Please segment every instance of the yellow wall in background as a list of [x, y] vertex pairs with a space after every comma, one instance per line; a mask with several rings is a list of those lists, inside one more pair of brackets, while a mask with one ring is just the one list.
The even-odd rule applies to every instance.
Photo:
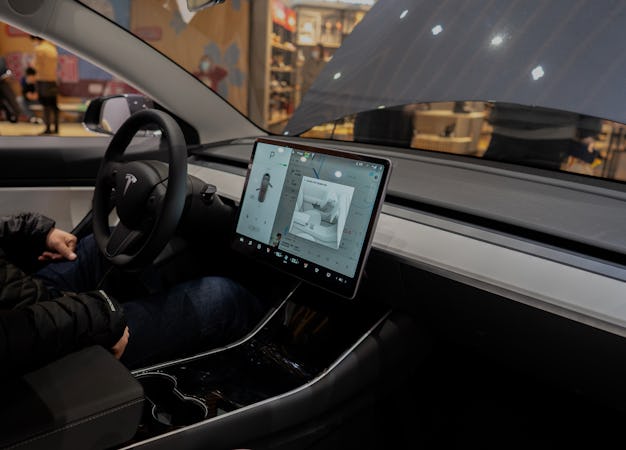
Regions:
[[178, 13], [175, 1], [169, 0], [169, 8], [154, 7], [154, 0], [135, 0], [131, 3], [130, 22], [131, 31], [145, 37], [144, 33], [153, 34], [155, 38], [161, 33], [161, 39], [148, 41], [150, 45], [170, 56], [179, 64], [191, 73], [198, 74], [201, 58], [206, 54], [211, 57], [212, 70], [218, 69], [223, 78], [214, 86], [216, 91], [225, 97], [232, 105], [245, 114], [247, 113], [248, 84], [249, 32], [250, 1], [229, 2], [200, 11], [186, 25]]
[[[200, 11], [186, 24], [182, 19], [175, 0], [164, 0], [155, 6], [154, 0], [131, 0], [130, 5], [130, 31], [145, 39], [148, 43], [172, 58], [177, 63], [195, 75], [199, 75], [200, 59], [210, 59], [212, 67], [209, 76], [198, 76], [242, 113], [247, 114], [248, 104], [250, 16], [250, 1], [230, 1], [218, 6]], [[24, 62], [13, 61], [12, 66], [16, 75], [11, 82], [15, 91], [19, 96], [19, 78], [22, 74], [20, 68], [25, 66], [25, 62], [33, 51], [33, 44], [28, 36], [19, 36], [19, 31], [0, 22], [0, 55], [20, 55]]]

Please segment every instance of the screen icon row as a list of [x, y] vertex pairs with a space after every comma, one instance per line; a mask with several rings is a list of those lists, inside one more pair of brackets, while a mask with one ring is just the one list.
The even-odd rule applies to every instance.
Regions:
[[263, 244], [251, 239], [240, 236], [238, 241], [242, 244], [253, 249], [260, 253], [272, 254], [276, 260], [280, 260], [283, 264], [287, 264], [300, 267], [306, 271], [310, 271], [315, 274], [334, 281], [341, 284], [347, 284], [349, 279], [325, 268], [303, 260], [300, 258], [282, 251], [274, 247]]

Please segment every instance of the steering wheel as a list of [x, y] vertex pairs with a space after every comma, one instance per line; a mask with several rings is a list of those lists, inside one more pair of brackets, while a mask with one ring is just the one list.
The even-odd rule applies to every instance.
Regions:
[[[93, 199], [93, 234], [100, 250], [108, 261], [119, 267], [136, 268], [150, 263], [163, 249], [175, 231], [183, 211], [187, 187], [187, 149], [181, 129], [173, 118], [162, 111], [147, 109], [131, 115], [122, 125], [109, 144], [98, 172]], [[169, 153], [169, 164], [154, 160], [123, 161], [123, 155], [136, 132], [146, 125], [158, 125], [167, 144]], [[114, 207], [119, 218], [119, 224], [110, 229], [108, 215]]]

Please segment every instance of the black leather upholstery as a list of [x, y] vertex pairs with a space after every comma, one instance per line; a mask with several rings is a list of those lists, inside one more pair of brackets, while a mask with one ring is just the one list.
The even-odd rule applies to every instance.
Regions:
[[0, 386], [0, 448], [33, 449], [98, 449], [109, 448], [127, 441], [135, 434], [142, 414], [143, 390], [141, 386], [124, 366], [102, 347], [94, 346], [69, 355], [18, 379], [5, 381]]

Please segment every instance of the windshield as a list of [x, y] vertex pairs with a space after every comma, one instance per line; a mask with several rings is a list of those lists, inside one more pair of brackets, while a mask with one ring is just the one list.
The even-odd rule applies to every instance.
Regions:
[[306, 2], [275, 0], [230, 0], [212, 7], [193, 12], [188, 10], [186, 0], [167, 0], [160, 2], [140, 0], [113, 1], [109, 0], [82, 0], [84, 4], [112, 20], [164, 54], [204, 83], [257, 125], [273, 133], [281, 133], [319, 73], [347, 37], [375, 3], [375, 0], [318, 1]]
[[[426, 0], [419, 2], [404, 0], [299, 1], [291, 0], [231, 1], [191, 13], [183, 0], [114, 2], [90, 0], [85, 3], [102, 12], [185, 68], [256, 124], [271, 133], [360, 142], [423, 151], [433, 151], [626, 181], [624, 109], [626, 90], [623, 83], [624, 61], [603, 60], [594, 47], [607, 51], [624, 40], [624, 30], [616, 10], [624, 10], [624, 3], [608, 0], [571, 3], [566, 0], [547, 2], [500, 2], [477, 5], [471, 2]], [[584, 36], [571, 34], [582, 24], [591, 32]], [[551, 25], [557, 16], [561, 21], [558, 26]], [[593, 63], [578, 63], [582, 57]], [[587, 92], [577, 88], [589, 84]]]
[[626, 181], [625, 133], [626, 93], [623, 77], [626, 63], [619, 48], [626, 38], [622, 12], [626, 11], [625, 3], [612, 0], [582, 0], [572, 5], [569, 0], [476, 3], [456, 0], [378, 0], [313, 1], [281, 0], [233, 0], [191, 13], [185, 0], [146, 1], [84, 0], [84, 4], [105, 15], [180, 65], [264, 130], [274, 133], [400, 147], [417, 151], [435, 151]]

